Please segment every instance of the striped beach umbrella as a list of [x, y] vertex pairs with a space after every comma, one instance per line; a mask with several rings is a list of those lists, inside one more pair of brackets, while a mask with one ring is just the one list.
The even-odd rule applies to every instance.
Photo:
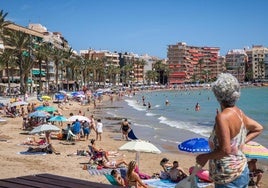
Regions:
[[246, 156], [247, 158], [262, 159], [268, 159], [268, 149], [262, 145], [256, 142], [252, 141], [249, 142], [243, 146], [242, 150]]

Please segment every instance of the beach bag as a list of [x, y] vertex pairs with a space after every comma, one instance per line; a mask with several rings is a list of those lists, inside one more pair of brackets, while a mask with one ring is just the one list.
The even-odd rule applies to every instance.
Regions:
[[176, 184], [175, 188], [198, 188], [197, 181], [196, 174], [201, 168], [200, 166], [196, 164], [191, 175], [188, 176], [182, 180], [177, 184]]

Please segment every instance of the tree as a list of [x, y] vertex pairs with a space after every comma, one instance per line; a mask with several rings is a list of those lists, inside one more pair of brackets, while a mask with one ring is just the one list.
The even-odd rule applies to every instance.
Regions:
[[7, 29], [4, 32], [5, 37], [4, 38], [4, 44], [6, 48], [11, 49], [12, 49], [14, 55], [16, 59], [16, 62], [19, 67], [20, 77], [20, 88], [21, 94], [25, 94], [26, 92], [29, 72], [33, 65], [32, 46], [32, 37], [29, 35], [23, 32], [19, 31], [14, 31]]
[[[10, 67], [14, 67], [13, 68], [17, 65], [14, 64], [15, 59], [14, 58], [13, 53], [11, 49], [5, 49], [3, 53], [1, 54], [0, 55], [0, 70], [1, 70], [5, 69], [6, 71], [8, 84], [8, 88], [10, 88], [10, 75], [9, 71]], [[12, 90], [8, 89], [8, 93], [9, 92]]]
[[4, 38], [4, 33], [3, 32], [5, 27], [9, 25], [10, 23], [11, 25], [11, 22], [6, 20], [7, 19], [5, 19], [8, 14], [9, 13], [4, 13], [2, 9], [0, 12], [0, 38]]
[[155, 83], [155, 81], [156, 81], [158, 77], [158, 73], [154, 70], [148, 70], [146, 73], [146, 81], [148, 84]]
[[59, 90], [59, 83], [58, 85], [59, 77], [59, 66], [61, 62], [64, 59], [65, 55], [64, 57], [64, 53], [63, 49], [56, 48], [52, 48], [52, 52], [51, 54], [52, 58], [54, 61], [56, 71], [55, 75], [55, 79], [56, 85], [57, 90]]
[[199, 78], [200, 80], [198, 81], [201, 81], [202, 73], [202, 65], [204, 64], [204, 60], [202, 57], [201, 60], [200, 58], [198, 62], [199, 68]]

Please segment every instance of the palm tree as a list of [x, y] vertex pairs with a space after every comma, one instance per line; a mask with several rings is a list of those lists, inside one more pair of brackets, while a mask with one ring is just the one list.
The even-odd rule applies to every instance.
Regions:
[[20, 79], [20, 86], [21, 94], [25, 94], [27, 87], [26, 89], [28, 78], [29, 72], [33, 65], [32, 46], [32, 40], [31, 36], [23, 32], [19, 31], [12, 31], [8, 29], [4, 31], [5, 36], [9, 36], [8, 37], [4, 37], [4, 44], [6, 48], [12, 49], [13, 53], [16, 58], [16, 63], [17, 63], [19, 67]]
[[155, 81], [156, 81], [158, 77], [158, 73], [154, 70], [148, 70], [146, 73], [146, 82], [149, 84], [153, 83], [151, 82], [155, 83]]
[[204, 60], [202, 57], [201, 60], [200, 58], [198, 62], [199, 68], [199, 78], [200, 80], [198, 81], [201, 81], [202, 71], [202, 65], [204, 64]]
[[129, 81], [133, 81], [131, 77], [133, 75], [129, 74], [133, 71], [134, 67], [133, 69], [133, 64], [129, 64], [131, 63], [124, 65], [121, 69], [122, 77], [122, 81], [124, 84], [125, 85], [129, 84]]
[[[3, 53], [1, 54], [0, 55], [0, 70], [4, 70], [5, 69], [6, 71], [8, 84], [8, 88], [10, 88], [10, 75], [9, 70], [12, 66], [13, 68], [17, 65], [14, 64], [15, 59], [14, 58], [13, 53], [11, 49], [5, 49]], [[9, 92], [12, 90], [8, 89]]]
[[59, 89], [59, 83], [58, 85], [59, 77], [59, 68], [60, 64], [64, 58], [65, 56], [64, 51], [61, 49], [57, 48], [53, 48], [52, 51], [51, 55], [53, 60], [54, 60], [55, 67], [56, 71], [55, 77], [56, 87], [58, 91]]
[[5, 19], [8, 14], [9, 13], [4, 13], [2, 9], [0, 12], [0, 38], [3, 38], [4, 36], [3, 31], [6, 26], [12, 23], [13, 22], [7, 21]]

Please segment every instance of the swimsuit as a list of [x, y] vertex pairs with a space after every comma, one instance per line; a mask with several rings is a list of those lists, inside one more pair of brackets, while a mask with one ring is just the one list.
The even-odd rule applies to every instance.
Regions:
[[[247, 165], [247, 160], [240, 148], [240, 146], [244, 144], [247, 133], [242, 117], [242, 111], [239, 115], [235, 110], [231, 109], [229, 109], [236, 113], [239, 118], [241, 121], [241, 125], [239, 133], [233, 138], [232, 138], [230, 143], [231, 145], [231, 154], [220, 159], [214, 159], [209, 161], [209, 170], [211, 179], [213, 179], [216, 184], [225, 184], [231, 182], [239, 176], [241, 175]], [[214, 129], [209, 139], [210, 146], [212, 151], [213, 151], [219, 148], [219, 142], [215, 132], [215, 126]]]

